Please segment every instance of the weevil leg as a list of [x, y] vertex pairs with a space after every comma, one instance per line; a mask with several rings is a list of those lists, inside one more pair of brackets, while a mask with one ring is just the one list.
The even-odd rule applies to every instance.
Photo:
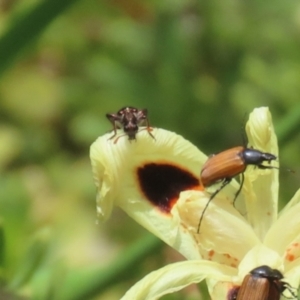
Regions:
[[[117, 143], [120, 137], [125, 136], [127, 135], [125, 134], [121, 134], [123, 135], [119, 135], [113, 142], [115, 145]], [[115, 133], [112, 137], [108, 138], [111, 139], [116, 136], [117, 133]]]
[[114, 131], [114, 134], [107, 140], [113, 139], [117, 134], [117, 130], [119, 127], [116, 122], [119, 121], [119, 116], [116, 114], [106, 114], [107, 119], [112, 123], [113, 127], [114, 128], [110, 131]]
[[147, 117], [145, 120], [146, 124], [146, 128], [143, 128], [138, 131], [147, 130], [148, 134], [155, 140], [156, 140], [154, 136], [151, 132], [153, 129], [154, 128], [150, 126]]
[[[113, 127], [114, 125], [113, 132], [114, 130], [114, 134], [110, 137], [107, 139], [109, 140], [113, 139], [117, 134], [117, 127], [114, 121], [113, 125], [114, 123]], [[116, 143], [115, 141], [114, 143]]]
[[150, 126], [148, 118], [146, 117], [145, 121], [146, 119], [146, 129], [149, 135], [155, 140], [156, 140], [154, 136], [154, 135], [150, 132], [154, 129]]

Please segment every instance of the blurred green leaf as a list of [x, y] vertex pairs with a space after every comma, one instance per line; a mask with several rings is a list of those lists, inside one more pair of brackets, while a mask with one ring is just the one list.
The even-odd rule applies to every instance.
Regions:
[[[10, 0], [0, 2], [0, 29], [7, 28], [0, 38], [0, 75], [18, 61], [11, 72], [2, 77], [0, 88], [0, 209], [5, 228], [0, 228], [0, 264], [4, 265], [4, 276], [14, 289], [9, 295], [0, 293], [0, 299], [24, 293], [31, 299], [83, 299], [97, 295], [97, 299], [112, 299], [130, 285], [129, 281], [138, 280], [137, 273], [144, 274], [167, 263], [152, 244], [144, 243], [136, 254], [130, 247], [133, 237], [138, 235], [138, 226], [124, 218], [110, 219], [112, 226], [96, 227], [95, 193], [88, 157], [88, 146], [99, 136], [112, 129], [104, 114], [116, 111], [126, 104], [148, 109], [151, 125], [177, 132], [197, 145], [204, 153], [214, 153], [242, 143], [244, 118], [254, 107], [269, 106], [277, 133], [280, 147], [280, 164], [294, 167], [295, 174], [281, 177], [280, 200], [285, 203], [299, 186], [299, 147], [300, 105], [299, 2], [292, 0], [282, 1], [244, 2], [233, 0], [194, 1], [190, 0], [147, 1], [127, 0], [108, 1], [94, 0], [30, 0], [24, 1]], [[37, 242], [25, 253], [32, 234], [47, 224], [55, 233], [48, 253], [42, 242]], [[108, 256], [114, 257], [119, 253], [115, 264], [106, 268]], [[179, 294], [164, 296], [169, 299], [181, 299]], [[48, 256], [42, 264], [44, 251]], [[76, 7], [66, 12], [76, 2]], [[149, 255], [150, 262], [144, 258]]]
[[280, 145], [282, 145], [293, 138], [293, 136], [294, 136], [299, 133], [300, 123], [300, 105], [298, 105], [293, 107], [293, 109], [289, 110], [280, 121], [275, 126], [276, 131]]
[[35, 40], [39, 37], [39, 36], [52, 21], [78, 0], [45, 0], [47, 1], [42, 1], [34, 7], [31, 11], [27, 12], [14, 23], [0, 39], [0, 77], [5, 70], [11, 66], [24, 50], [27, 47]]
[[104, 269], [77, 271], [72, 271], [67, 278], [65, 284], [61, 287], [59, 295], [54, 299], [65, 300], [85, 300], [95, 296], [103, 292], [110, 287], [125, 279], [129, 279], [130, 270], [134, 269], [138, 265], [149, 256], [157, 254], [164, 244], [154, 236], [148, 234], [142, 239], [140, 239], [132, 245], [123, 251], [121, 255], [117, 258], [113, 264]]
[[6, 252], [5, 245], [5, 237], [4, 228], [2, 220], [0, 220], [0, 268], [3, 268], [5, 263], [5, 250]]
[[49, 229], [45, 228], [37, 233], [33, 238], [29, 247], [24, 257], [22, 262], [20, 262], [19, 267], [16, 271], [14, 276], [8, 285], [8, 288], [13, 291], [18, 289], [28, 282], [34, 274], [35, 272], [40, 266], [48, 250], [50, 234]]

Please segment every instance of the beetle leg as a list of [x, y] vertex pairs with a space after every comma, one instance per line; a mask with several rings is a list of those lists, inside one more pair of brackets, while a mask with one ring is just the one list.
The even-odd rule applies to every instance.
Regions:
[[[284, 298], [289, 299], [298, 299], [297, 296], [298, 289], [294, 287], [292, 287], [289, 283], [282, 281], [281, 282], [283, 285], [284, 289], [288, 290], [292, 296], [293, 297], [287, 297], [284, 295], [283, 294]], [[275, 285], [280, 291], [280, 286], [278, 286], [277, 284]]]
[[272, 166], [261, 165], [257, 165], [258, 168], [261, 169], [280, 169], [278, 167]]
[[[241, 173], [242, 178], [241, 179], [240, 186], [238, 190], [235, 194], [233, 201], [233, 205], [236, 209], [235, 205], [235, 202], [242, 189], [244, 182], [245, 176], [244, 178], [244, 173]], [[272, 166], [258, 165], [256, 166], [260, 169], [279, 169], [278, 167]]]
[[202, 212], [198, 225], [197, 233], [199, 234], [200, 233], [200, 229], [201, 225], [204, 215], [204, 214], [207, 209], [209, 204], [213, 199], [225, 186], [229, 184], [232, 179], [233, 178], [225, 178], [222, 184], [211, 196], [205, 206]]
[[241, 173], [242, 178], [241, 179], [240, 185], [238, 190], [235, 194], [233, 201], [233, 205], [236, 209], [235, 205], [235, 202], [242, 189], [244, 182], [244, 177], [245, 179], [244, 174], [245, 173]]

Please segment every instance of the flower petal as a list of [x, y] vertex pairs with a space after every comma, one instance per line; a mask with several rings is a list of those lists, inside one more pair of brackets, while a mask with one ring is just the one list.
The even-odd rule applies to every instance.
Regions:
[[241, 214], [235, 209], [230, 201], [232, 197], [225, 197], [219, 194], [211, 201], [203, 217], [199, 234], [197, 231], [200, 218], [204, 207], [208, 202], [209, 198], [204, 192], [196, 191], [187, 191], [181, 193], [180, 198], [171, 211], [174, 216], [178, 215], [182, 226], [188, 230], [197, 243], [203, 258], [225, 264], [237, 267], [239, 262], [250, 249], [260, 242], [254, 232]]
[[286, 269], [289, 270], [290, 268], [290, 264], [294, 261], [300, 258], [300, 220], [299, 216], [300, 212], [300, 190], [299, 189], [292, 200], [295, 204], [288, 209], [284, 209], [283, 213], [281, 213], [277, 221], [273, 225], [267, 234], [265, 238], [264, 244], [271, 248], [276, 250], [278, 254], [284, 257], [285, 261]]
[[157, 299], [166, 294], [173, 293], [191, 284], [200, 282], [206, 278], [213, 278], [219, 281], [230, 281], [231, 277], [236, 275], [236, 269], [227, 266], [223, 266], [218, 263], [200, 260], [196, 260], [194, 261], [188, 261], [171, 264], [149, 274], [133, 286], [120, 300], [133, 300], [131, 299], [140, 300], [138, 299], [145, 300]]
[[279, 256], [277, 252], [270, 248], [269, 248], [262, 244], [259, 244], [254, 247], [247, 253], [242, 261], [239, 266], [239, 283], [241, 284], [244, 278], [249, 272], [255, 268], [263, 265], [267, 265], [272, 268], [281, 271], [283, 271], [283, 261], [281, 257]]
[[280, 211], [279, 216], [280, 217], [295, 206], [296, 205], [299, 203], [300, 203], [300, 189], [298, 189], [298, 190], [291, 200], [286, 204], [284, 208]]
[[[249, 168], [245, 173], [244, 192], [248, 214], [247, 215], [249, 221], [258, 236], [262, 240], [270, 227], [277, 218], [278, 194], [279, 185], [278, 180], [278, 169], [267, 170], [263, 170], [253, 167], [255, 168]], [[278, 150], [277, 139], [273, 127], [271, 115], [268, 108], [262, 107], [254, 110], [250, 115], [246, 128], [249, 143], [252, 147], [261, 151], [271, 153], [278, 157]]]
[[298, 293], [298, 288], [300, 284], [300, 259], [299, 259], [295, 261], [289, 266], [291, 267], [290, 270], [284, 273], [284, 282], [288, 282], [290, 284], [291, 288], [292, 289], [288, 289], [289, 291], [290, 292], [286, 292], [285, 290], [284, 294], [286, 297], [287, 298], [295, 299], [294, 295], [291, 295], [290, 291], [291, 291], [295, 294], [297, 295]]
[[[120, 138], [115, 142], [109, 139], [110, 133], [98, 138], [91, 147], [90, 153], [95, 181], [98, 188], [97, 205], [99, 216], [104, 220], [108, 218], [114, 205], [118, 205], [139, 223], [171, 246], [177, 249], [186, 257], [190, 259], [200, 258], [199, 252], [194, 242], [184, 228], [181, 227], [178, 220], [172, 218], [170, 211], [178, 199], [181, 191], [192, 189], [200, 189], [198, 178], [201, 168], [207, 157], [189, 142], [180, 136], [162, 129], [153, 128], [152, 133], [155, 137], [155, 141], [145, 130], [139, 132], [136, 141], [129, 141], [126, 136]], [[190, 247], [189, 253], [184, 253], [179, 249], [183, 243], [186, 248]]]
[[207, 284], [209, 288], [209, 293], [211, 297], [212, 300], [229, 299], [234, 299], [233, 296], [233, 289], [237, 286], [231, 281], [219, 281], [209, 280], [208, 278], [207, 282], [209, 282]]

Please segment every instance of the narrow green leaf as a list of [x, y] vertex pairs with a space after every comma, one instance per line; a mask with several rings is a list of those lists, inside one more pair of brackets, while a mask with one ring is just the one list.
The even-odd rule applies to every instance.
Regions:
[[33, 9], [22, 16], [16, 21], [0, 39], [0, 76], [12, 65], [24, 50], [28, 46], [39, 36], [52, 21], [78, 0], [45, 0], [47, 1], [42, 1], [38, 4]]
[[275, 125], [276, 133], [278, 137], [279, 142], [281, 145], [285, 143], [295, 136], [299, 132], [300, 122], [300, 105], [297, 105], [292, 108], [285, 116], [282, 120]]
[[4, 265], [5, 261], [5, 237], [4, 228], [2, 220], [0, 220], [0, 267], [1, 269]]
[[23, 261], [20, 261], [19, 268], [16, 272], [14, 277], [8, 285], [8, 289], [13, 291], [18, 289], [29, 281], [43, 260], [47, 251], [49, 242], [49, 229], [44, 229], [34, 236], [34, 237], [28, 250], [24, 257]]
[[152, 254], [157, 254], [164, 244], [155, 237], [151, 235], [148, 235], [137, 242], [130, 247], [111, 265], [105, 269], [92, 270], [89, 272], [85, 272], [71, 271], [63, 286], [60, 286], [60, 292], [58, 297], [54, 299], [67, 300], [83, 300], [90, 299], [97, 295], [116, 283], [121, 282], [124, 278], [128, 279], [128, 272], [133, 269], [147, 257]]

